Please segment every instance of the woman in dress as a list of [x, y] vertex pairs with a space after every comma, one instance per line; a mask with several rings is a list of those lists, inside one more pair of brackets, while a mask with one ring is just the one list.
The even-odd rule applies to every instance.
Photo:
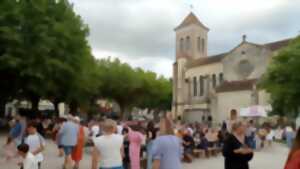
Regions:
[[246, 130], [246, 126], [243, 122], [239, 121], [237, 121], [232, 124], [232, 134], [229, 134], [224, 143], [223, 154], [225, 158], [225, 169], [249, 169], [249, 165], [248, 162], [252, 159], [253, 155], [253, 152], [249, 145], [248, 146], [245, 140], [246, 140], [245, 132]]
[[142, 127], [136, 125], [135, 126], [131, 126], [129, 129], [128, 138], [130, 144], [129, 147], [129, 153], [130, 159], [131, 169], [140, 169], [140, 155], [141, 145], [143, 141], [143, 137], [144, 137], [141, 132], [137, 131]]
[[78, 169], [79, 168], [79, 164], [82, 159], [84, 145], [85, 143], [85, 139], [84, 126], [80, 124], [80, 118], [76, 116], [75, 119], [74, 117], [76, 123], [79, 125], [80, 125], [78, 133], [77, 145], [75, 146], [73, 151], [71, 155], [73, 161], [75, 162], [74, 169]]
[[153, 169], [181, 169], [181, 159], [183, 154], [182, 147], [182, 143], [180, 140], [174, 133], [172, 122], [169, 118], [163, 118], [160, 123], [160, 126], [159, 135], [154, 141], [152, 150], [153, 162]]
[[295, 140], [294, 139], [294, 143], [291, 150], [290, 151], [285, 167], [285, 169], [300, 169], [300, 130], [298, 129]]

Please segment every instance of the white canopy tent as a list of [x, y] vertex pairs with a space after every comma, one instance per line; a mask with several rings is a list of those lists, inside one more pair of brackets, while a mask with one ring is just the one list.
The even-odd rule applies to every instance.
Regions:
[[248, 107], [244, 108], [241, 108], [240, 111], [240, 116], [243, 117], [267, 117], [267, 115], [268, 107], [257, 105]]

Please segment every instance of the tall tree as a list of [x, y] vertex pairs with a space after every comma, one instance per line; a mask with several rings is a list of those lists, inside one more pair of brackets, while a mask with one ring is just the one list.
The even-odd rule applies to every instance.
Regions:
[[4, 111], [4, 107], [6, 102], [10, 100], [17, 95], [18, 91], [18, 85], [20, 85], [18, 78], [18, 72], [19, 68], [18, 65], [23, 61], [18, 58], [12, 56], [18, 55], [19, 51], [18, 48], [22, 40], [19, 31], [20, 19], [21, 13], [17, 1], [11, 0], [2, 0], [0, 3], [0, 62], [0, 75], [1, 79], [0, 86], [0, 91], [1, 95], [0, 100], [0, 116]]
[[121, 108], [122, 117], [126, 118], [133, 107], [147, 108], [161, 110], [169, 110], [170, 108], [172, 94], [171, 91], [171, 85], [170, 81], [162, 77], [158, 77], [155, 73], [149, 71], [145, 71], [139, 68], [134, 69], [125, 63], [121, 63], [118, 59], [112, 60], [109, 58], [107, 59], [103, 59], [98, 61], [98, 72], [100, 72], [101, 87], [99, 88], [99, 92], [102, 97], [115, 100], [117, 102], [118, 102]]
[[0, 14], [6, 16], [4, 27], [0, 27], [0, 40], [7, 42], [0, 54], [1, 54], [0, 67], [2, 73], [16, 81], [17, 87], [12, 89], [20, 96], [31, 101], [35, 111], [38, 107], [38, 103], [41, 98], [45, 98], [53, 100], [56, 102], [61, 101], [66, 101], [74, 103], [78, 102], [79, 98], [82, 100], [96, 87], [86, 88], [90, 84], [86, 82], [96, 72], [91, 68], [95, 68], [95, 61], [91, 54], [91, 50], [86, 39], [88, 35], [88, 27], [82, 21], [79, 15], [75, 13], [71, 4], [66, 0], [3, 0], [4, 7]]
[[271, 99], [273, 107], [273, 112], [280, 115], [285, 115], [294, 117], [298, 115], [300, 106], [300, 78], [299, 74], [300, 68], [300, 37], [295, 38], [287, 47], [283, 49], [274, 57], [272, 62], [268, 69], [266, 74], [263, 80], [262, 85], [271, 95]]

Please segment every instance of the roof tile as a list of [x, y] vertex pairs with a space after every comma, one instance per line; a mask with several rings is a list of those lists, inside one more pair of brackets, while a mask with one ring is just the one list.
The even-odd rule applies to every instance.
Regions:
[[196, 59], [189, 61], [187, 67], [190, 68], [191, 68], [203, 65], [211, 64], [219, 62], [229, 53], [222, 53], [220, 54], [211, 56], [202, 58]]
[[216, 92], [218, 93], [227, 92], [237, 91], [248, 90], [252, 90], [253, 86], [257, 81], [257, 79], [247, 79], [249, 80], [233, 81], [224, 81], [220, 86], [216, 88]]
[[208, 30], [210, 29], [204, 25], [204, 24], [200, 22], [198, 18], [197, 18], [193, 12], [191, 12], [183, 21], [179, 26], [175, 28], [175, 30], [188, 26], [192, 24], [195, 24], [200, 26]]

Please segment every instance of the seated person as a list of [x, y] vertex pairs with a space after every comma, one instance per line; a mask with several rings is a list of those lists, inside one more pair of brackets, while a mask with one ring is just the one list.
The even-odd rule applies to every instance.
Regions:
[[188, 162], [192, 162], [192, 157], [194, 146], [194, 140], [190, 131], [188, 130], [187, 129], [183, 137], [183, 141], [184, 155], [184, 161]]
[[216, 145], [218, 141], [218, 133], [214, 131], [216, 130], [210, 129], [209, 129], [205, 136], [208, 141], [208, 144], [209, 148], [213, 148], [217, 146]]
[[197, 149], [199, 149], [207, 151], [208, 149], [208, 142], [204, 134], [202, 133], [199, 134], [200, 140], [200, 141], [196, 146]]

